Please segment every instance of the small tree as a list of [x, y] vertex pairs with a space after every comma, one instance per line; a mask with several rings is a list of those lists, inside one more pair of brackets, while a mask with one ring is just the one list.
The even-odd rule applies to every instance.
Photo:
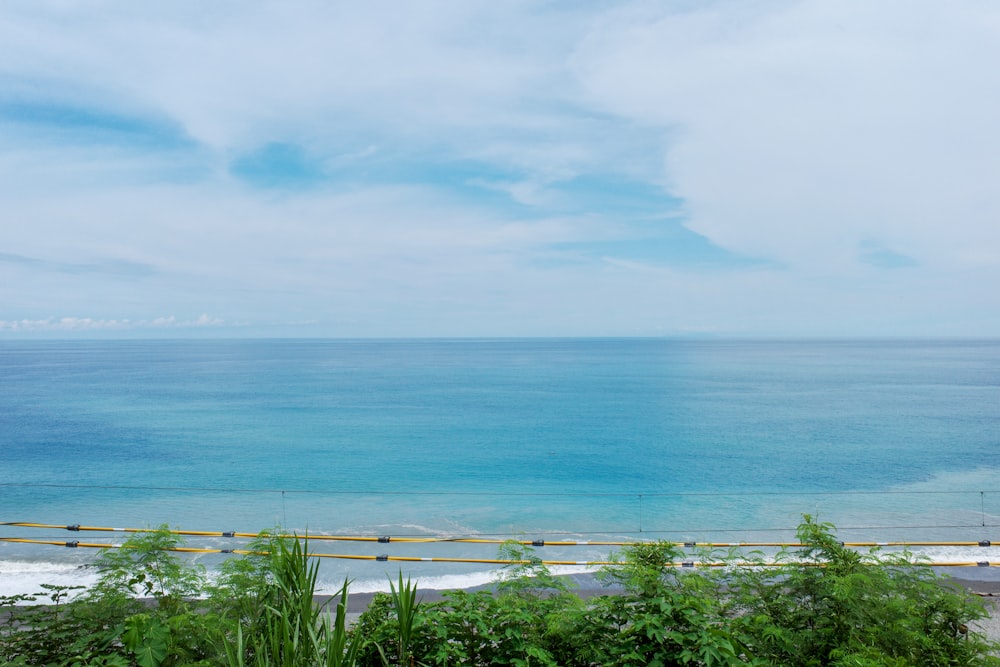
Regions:
[[98, 558], [95, 565], [100, 574], [99, 581], [90, 594], [91, 598], [106, 599], [140, 596], [154, 599], [161, 610], [168, 611], [180, 611], [186, 601], [198, 595], [205, 583], [204, 568], [181, 561], [176, 552], [183, 544], [182, 538], [172, 533], [166, 524], [157, 529], [135, 534], [119, 548], [105, 550]]

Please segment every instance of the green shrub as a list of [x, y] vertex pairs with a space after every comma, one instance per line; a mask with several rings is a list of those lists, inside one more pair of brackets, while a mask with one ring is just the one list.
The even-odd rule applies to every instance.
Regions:
[[441, 602], [417, 604], [415, 587], [401, 578], [390, 594], [376, 594], [368, 608], [361, 616], [353, 631], [363, 634], [370, 642], [368, 649], [360, 656], [359, 665], [378, 667], [389, 665], [557, 665], [554, 649], [559, 639], [549, 630], [557, 625], [555, 618], [582, 604], [580, 600], [567, 592], [565, 580], [553, 576], [531, 549], [513, 541], [500, 546], [500, 557], [515, 563], [500, 573], [495, 584], [496, 591], [448, 591]]
[[730, 633], [721, 602], [723, 594], [715, 580], [697, 571], [678, 569], [675, 564], [688, 559], [672, 543], [658, 542], [632, 545], [624, 549], [617, 564], [604, 568], [600, 576], [607, 584], [619, 587], [619, 592], [595, 598], [583, 613], [571, 618], [565, 632], [576, 639], [572, 665], [734, 665], [747, 663], [741, 642]]
[[[204, 580], [200, 569], [183, 562], [172, 550], [183, 543], [164, 526], [157, 530], [135, 534], [119, 548], [105, 550], [95, 562], [101, 576], [93, 588], [68, 603], [62, 603], [73, 589], [49, 586], [35, 598], [48, 598], [50, 603], [16, 611], [16, 624], [4, 638], [5, 658], [12, 664], [35, 665], [138, 665], [142, 667], [171, 667], [175, 665], [200, 665], [219, 664], [220, 648], [217, 617], [200, 613], [191, 605], [191, 600], [199, 594]], [[154, 602], [150, 607], [137, 598], [136, 594], [149, 596]]]
[[877, 547], [863, 554], [841, 545], [829, 524], [817, 523], [807, 515], [797, 531], [802, 548], [783, 554], [785, 563], [780, 569], [742, 568], [731, 572], [731, 593], [734, 603], [732, 624], [747, 640], [754, 654], [774, 665], [800, 666], [813, 665], [984, 665], [1000, 664], [988, 655], [992, 647], [982, 637], [968, 631], [968, 624], [987, 615], [982, 602], [958, 588], [950, 586], [929, 568], [914, 561], [909, 554], [883, 554]]
[[[758, 556], [734, 555], [738, 560], [757, 559], [757, 566], [707, 570], [675, 566], [689, 557], [670, 543], [646, 543], [627, 546], [599, 576], [612, 588], [607, 594], [584, 602], [568, 590], [565, 579], [554, 577], [530, 548], [512, 542], [501, 546], [501, 557], [515, 562], [497, 579], [493, 591], [452, 591], [437, 603], [420, 603], [415, 585], [400, 574], [389, 594], [377, 594], [351, 630], [346, 627], [347, 581], [331, 614], [314, 602], [318, 566], [301, 541], [265, 532], [253, 543], [249, 557], [228, 561], [216, 586], [207, 586], [202, 571], [185, 563], [172, 551], [182, 543], [164, 528], [133, 536], [121, 550], [100, 556], [101, 579], [94, 588], [73, 600], [74, 588], [47, 586], [36, 596], [0, 597], [0, 663], [14, 665], [71, 665], [84, 667], [263, 666], [301, 667], [496, 665], [553, 667], [719, 665], [896, 667], [915, 665], [999, 665], [994, 646], [968, 628], [986, 613], [981, 601], [948, 583], [905, 553], [857, 552], [840, 544], [831, 526], [805, 517], [797, 535], [804, 546], [778, 553], [778, 568]], [[48, 603], [32, 607], [14, 607], [18, 603], [36, 601]], [[135, 592], [151, 597], [149, 605], [136, 600]], [[194, 599], [209, 592], [208, 602]]]

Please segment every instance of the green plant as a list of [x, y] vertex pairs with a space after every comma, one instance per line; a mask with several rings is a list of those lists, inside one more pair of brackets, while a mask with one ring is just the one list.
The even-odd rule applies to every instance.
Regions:
[[444, 601], [427, 605], [424, 611], [424, 621], [417, 642], [422, 660], [428, 665], [556, 665], [549, 649], [546, 634], [547, 616], [536, 600], [519, 596], [494, 594], [489, 591], [468, 592], [454, 591], [446, 594]]
[[982, 603], [958, 589], [946, 586], [940, 577], [906, 553], [886, 554], [877, 548], [859, 553], [843, 545], [834, 534], [833, 525], [816, 522], [807, 514], [797, 533], [803, 547], [782, 554], [783, 566], [779, 568], [740, 569], [731, 573], [731, 594], [734, 604], [732, 623], [745, 638], [754, 653], [772, 664], [794, 666], [819, 665], [971, 665], [999, 664], [989, 656], [990, 645], [980, 636], [968, 632], [968, 623], [986, 615]]
[[[414, 660], [411, 650], [411, 645], [418, 611], [420, 604], [416, 599], [417, 587], [408, 579], [403, 581], [402, 572], [399, 572], [398, 586], [390, 582], [391, 597], [396, 617], [397, 633], [396, 637], [398, 664], [406, 666], [413, 664]], [[378, 648], [386, 665], [389, 664], [381, 647]]]
[[292, 538], [283, 537], [280, 528], [272, 530], [261, 531], [245, 548], [240, 556], [227, 559], [220, 567], [219, 575], [214, 583], [208, 586], [208, 606], [220, 619], [220, 630], [223, 635], [223, 641], [235, 642], [237, 630], [241, 631], [244, 637], [265, 632], [267, 608], [275, 603], [278, 593], [274, 573], [281, 552], [279, 542]]
[[319, 564], [310, 561], [306, 545], [296, 539], [288, 540], [280, 539], [274, 542], [276, 549], [269, 554], [270, 573], [273, 578], [259, 622], [248, 628], [239, 627], [234, 638], [226, 641], [225, 650], [229, 666], [278, 667], [349, 667], [355, 663], [363, 638], [347, 633], [346, 622], [347, 581], [343, 585], [332, 626], [328, 620], [325, 610], [314, 602]]
[[577, 639], [571, 659], [577, 664], [628, 665], [703, 665], [708, 666], [747, 664], [748, 660], [739, 638], [731, 633], [720, 602], [724, 594], [714, 578], [705, 576], [699, 571], [680, 569], [675, 564], [689, 559], [676, 546], [666, 542], [631, 544], [619, 554], [615, 565], [604, 568], [600, 574], [605, 583], [621, 588], [620, 592], [599, 597], [582, 613], [567, 621], [569, 626], [563, 631]]
[[507, 561], [495, 578], [497, 593], [534, 596], [567, 593], [570, 587], [565, 579], [554, 576], [533, 548], [515, 540], [508, 540], [501, 544], [498, 550], [498, 559]]
[[[82, 667], [172, 667], [182, 665], [369, 667], [432, 665], [583, 667], [641, 665], [717, 665], [896, 667], [915, 665], [998, 665], [994, 646], [968, 628], [986, 613], [980, 601], [947, 583], [907, 553], [857, 552], [839, 543], [832, 526], [805, 517], [798, 533], [803, 547], [779, 552], [775, 568], [760, 555], [729, 555], [758, 566], [705, 570], [675, 566], [691, 558], [667, 542], [629, 545], [601, 575], [612, 591], [586, 602], [569, 593], [564, 580], [553, 576], [529, 547], [507, 542], [500, 553], [514, 563], [498, 577], [494, 591], [453, 591], [436, 603], [418, 602], [416, 586], [400, 573], [389, 594], [377, 594], [352, 628], [346, 627], [348, 584], [345, 580], [335, 610], [329, 612], [314, 603], [318, 566], [300, 540], [263, 533], [249, 556], [229, 566], [207, 604], [190, 599], [202, 578], [170, 552], [152, 554], [153, 545], [180, 544], [158, 533], [137, 535], [122, 556], [104, 560], [100, 585], [75, 599], [73, 587], [46, 586], [37, 595], [0, 597], [0, 663], [14, 665], [72, 665]], [[156, 603], [142, 607], [133, 594], [148, 593]], [[37, 600], [48, 604], [25, 607], [14, 605]]]
[[[183, 546], [183, 540], [164, 525], [158, 529], [135, 534], [118, 549], [109, 549], [100, 555], [95, 565], [100, 573], [98, 583], [79, 600], [77, 616], [103, 622], [104, 637], [112, 637], [105, 650], [119, 650], [142, 667], [171, 667], [175, 665], [211, 664], [219, 654], [220, 638], [225, 633], [220, 615], [205, 610], [197, 599], [205, 588], [204, 569], [186, 562], [177, 553]], [[143, 596], [156, 602], [151, 609], [135, 596]]]
[[454, 591], [446, 593], [441, 602], [422, 605], [412, 632], [412, 654], [426, 665], [557, 665], [554, 650], [559, 641], [556, 631], [559, 617], [583, 605], [579, 598], [569, 593], [566, 581], [552, 575], [532, 549], [517, 542], [508, 542], [500, 547], [500, 558], [512, 562], [497, 577], [494, 591]]
[[62, 665], [77, 667], [131, 667], [132, 663], [126, 658], [117, 654], [97, 654], [90, 652], [84, 654], [80, 654], [67, 659]]
[[171, 636], [170, 627], [156, 616], [148, 614], [136, 614], [126, 620], [121, 638], [124, 647], [134, 654], [136, 662], [142, 667], [160, 667], [166, 659], [170, 643]]
[[397, 633], [392, 616], [394, 607], [391, 595], [383, 592], [376, 592], [372, 597], [367, 607], [358, 617], [350, 630], [351, 637], [362, 638], [356, 664], [366, 667], [382, 667], [385, 648], [395, 641]]
[[[392, 665], [410, 666], [416, 663], [416, 655], [427, 649], [427, 643], [423, 635], [422, 605], [417, 599], [417, 586], [410, 579], [404, 580], [400, 571], [397, 584], [389, 581], [390, 593], [375, 593], [365, 612], [361, 614], [351, 633], [354, 637], [365, 637], [364, 650], [357, 655], [358, 664], [385, 667]], [[419, 650], [414, 650], [414, 646], [419, 646]]]
[[397, 585], [389, 581], [390, 593], [376, 593], [364, 613], [360, 616], [351, 633], [355, 637], [364, 637], [364, 649], [358, 655], [358, 663], [362, 665], [411, 665], [415, 663], [414, 643], [418, 643], [425, 649], [425, 642], [414, 641], [420, 634], [422, 619], [420, 613], [422, 606], [416, 599], [417, 587], [409, 580], [404, 581], [400, 571]]
[[185, 601], [198, 595], [205, 582], [203, 568], [186, 563], [175, 554], [183, 543], [182, 539], [170, 531], [166, 524], [157, 529], [135, 534], [117, 549], [109, 548], [100, 555], [95, 564], [100, 574], [99, 582], [90, 593], [89, 597], [107, 601], [133, 597], [137, 595], [153, 598], [159, 607], [169, 612], [181, 610]]
[[[66, 601], [83, 587], [77, 586], [59, 586], [42, 584], [43, 591], [30, 596], [20, 595], [0, 599], [0, 608], [10, 605], [10, 609], [4, 610], [6, 621], [0, 637], [0, 657], [8, 664], [31, 665], [49, 665], [66, 663], [79, 656], [96, 657], [106, 653], [115, 639], [115, 630], [104, 616], [96, 617], [86, 613], [85, 606], [78, 601]], [[12, 606], [23, 602], [40, 602], [33, 606]]]

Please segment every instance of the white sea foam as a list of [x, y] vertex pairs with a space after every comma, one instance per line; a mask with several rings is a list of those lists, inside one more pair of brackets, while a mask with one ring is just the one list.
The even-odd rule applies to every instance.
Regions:
[[[464, 574], [423, 575], [412, 578], [419, 589], [440, 590], [469, 589], [491, 584], [497, 582], [499, 570], [483, 570]], [[379, 579], [362, 579], [350, 582], [350, 592], [361, 593], [390, 592], [390, 577]], [[554, 575], [572, 575], [593, 572], [595, 568], [584, 566], [555, 566], [549, 569]], [[324, 594], [333, 594], [339, 592], [342, 582], [335, 584], [322, 584], [319, 593]]]
[[[446, 564], [428, 563], [407, 564], [397, 568], [397, 563], [376, 573], [370, 568], [353, 565], [353, 570], [348, 569], [349, 562], [324, 560], [317, 593], [333, 594], [339, 591], [345, 579], [350, 581], [350, 592], [365, 593], [389, 591], [390, 581], [395, 581], [395, 572], [402, 571], [404, 577], [410, 577], [422, 589], [467, 589], [496, 582], [500, 568], [485, 567], [463, 572], [450, 571]], [[79, 561], [68, 561], [12, 560], [0, 560], [0, 596], [31, 595], [41, 592], [41, 584], [88, 587], [97, 582], [98, 572]], [[918, 547], [909, 550], [916, 559], [932, 563], [963, 563], [968, 565], [942, 568], [941, 572], [960, 579], [979, 580], [1000, 580], [1000, 546], [980, 547], [954, 546]], [[571, 575], [593, 572], [595, 568], [582, 565], [558, 565], [550, 568], [554, 575]], [[210, 579], [217, 573], [217, 562], [204, 562]], [[895, 547], [883, 547], [881, 553], [899, 553], [903, 549]], [[989, 563], [990, 567], [981, 567], [978, 563]]]
[[[488, 584], [495, 580], [495, 572], [487, 571], [474, 572], [476, 573], [418, 576], [413, 579], [419, 589], [441, 590], [446, 589], [466, 589]], [[395, 580], [386, 577], [379, 579], [361, 579], [350, 582], [349, 591], [356, 593], [363, 593], [386, 592], [390, 591], [390, 580], [395, 584]], [[340, 584], [323, 584], [319, 592], [323, 594], [332, 594], [340, 591]]]
[[97, 572], [76, 564], [39, 561], [14, 561], [0, 560], [0, 596], [33, 595], [42, 591], [41, 584], [48, 584], [60, 586], [90, 586], [97, 582]]

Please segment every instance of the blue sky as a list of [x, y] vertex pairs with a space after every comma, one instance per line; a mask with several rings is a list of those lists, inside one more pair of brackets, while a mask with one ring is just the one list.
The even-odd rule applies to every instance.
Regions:
[[0, 338], [70, 336], [1000, 336], [1000, 131], [1000, 6], [971, 0], [953, 2], [832, 0], [605, 2], [430, 0], [415, 3], [265, 2], [68, 3], [16, 0], [0, 4]]

